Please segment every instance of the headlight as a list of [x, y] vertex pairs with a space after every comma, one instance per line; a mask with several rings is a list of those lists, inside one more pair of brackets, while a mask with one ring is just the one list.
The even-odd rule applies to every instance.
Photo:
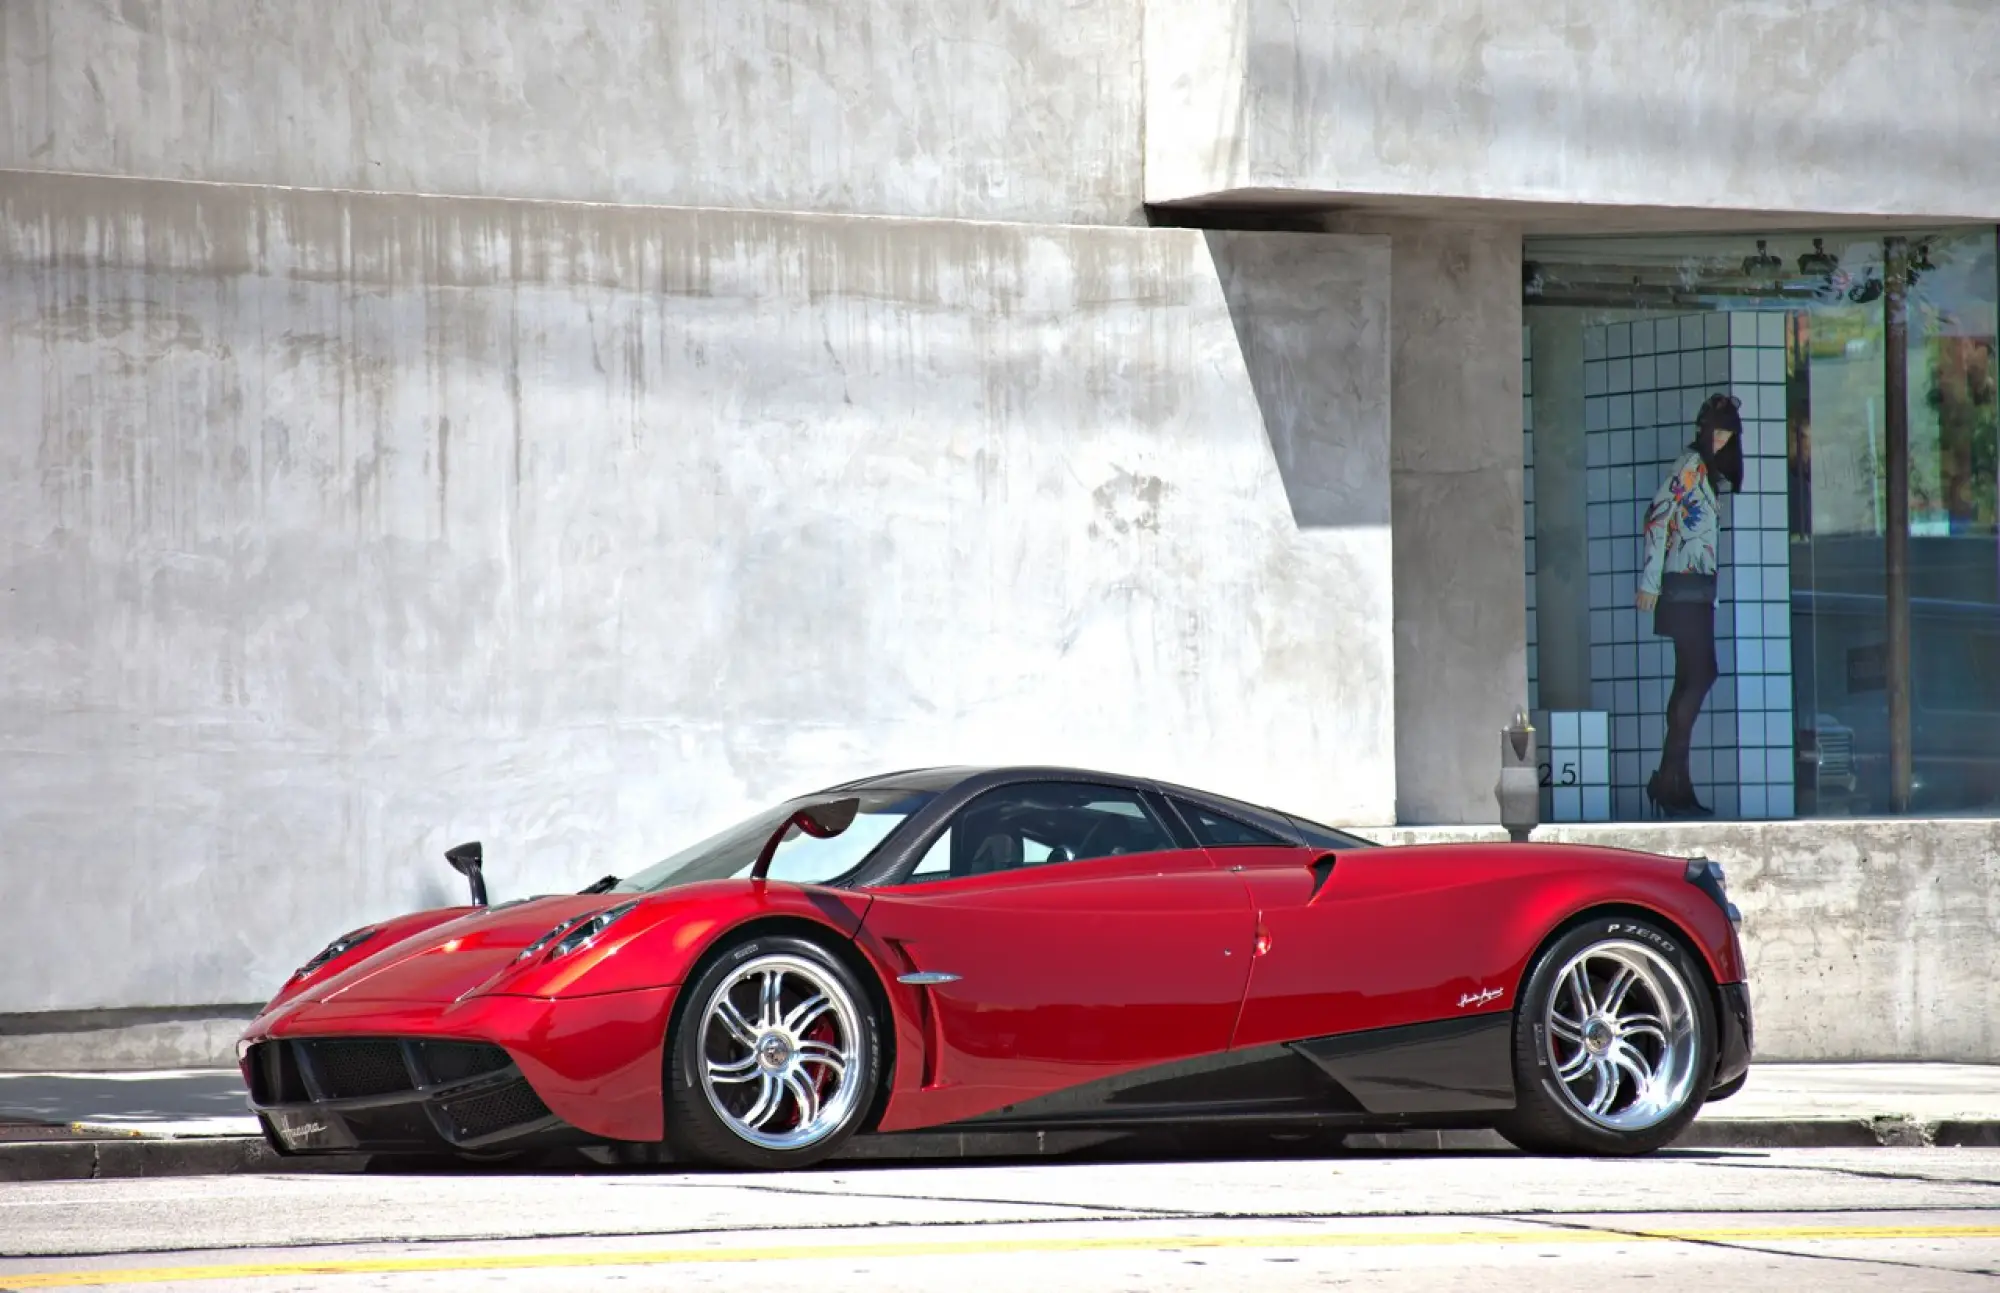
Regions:
[[379, 932], [379, 927], [365, 927], [340, 936], [295, 972], [294, 981], [308, 977], [328, 963], [344, 955], [349, 951], [373, 937]]
[[527, 960], [554, 942], [547, 959], [553, 961], [589, 946], [608, 927], [637, 906], [636, 899], [587, 917], [573, 918], [554, 927], [524, 949], [517, 960]]

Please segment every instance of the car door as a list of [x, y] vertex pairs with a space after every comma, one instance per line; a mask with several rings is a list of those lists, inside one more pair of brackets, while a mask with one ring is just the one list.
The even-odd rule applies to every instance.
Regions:
[[1297, 844], [1204, 804], [1176, 797], [1174, 806], [1218, 869], [1235, 876], [1246, 886], [1253, 913], [1253, 958], [1243, 1003], [1232, 1037], [1232, 1048], [1250, 1048], [1341, 1029], [1351, 1016], [1352, 975], [1344, 971], [1342, 949], [1329, 944], [1324, 914], [1306, 910], [1331, 873], [1337, 855], [1328, 848]]
[[961, 808], [906, 882], [875, 890], [863, 930], [903, 982], [918, 989], [925, 1050], [920, 1089], [900, 1092], [882, 1127], [927, 1125], [1005, 1110], [1117, 1076], [1227, 1049], [1248, 977], [1254, 920], [1246, 887], [1196, 848], [1182, 848], [1146, 796], [1132, 789], [1082, 782], [1038, 782], [999, 787]]
[[1510, 1000], [1499, 972], [1509, 960], [1498, 914], [1510, 907], [1508, 872], [1422, 861], [1391, 849], [1348, 848], [1328, 837], [1294, 845], [1184, 802], [1179, 809], [1213, 859], [1248, 886], [1255, 911], [1255, 957], [1232, 1047], [1238, 1051], [1291, 1042], [1372, 1113], [1400, 1115], [1505, 1108], [1512, 1104]]

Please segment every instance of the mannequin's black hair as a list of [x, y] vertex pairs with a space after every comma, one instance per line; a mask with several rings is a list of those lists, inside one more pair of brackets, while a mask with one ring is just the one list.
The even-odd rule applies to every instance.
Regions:
[[[1712, 481], [1720, 479], [1728, 482], [1732, 492], [1741, 492], [1743, 472], [1742, 438], [1743, 432], [1739, 399], [1732, 395], [1717, 392], [1706, 400], [1696, 417], [1697, 435], [1691, 447], [1700, 455]], [[1731, 433], [1728, 441], [1718, 452], [1714, 443], [1716, 430], [1726, 430]]]

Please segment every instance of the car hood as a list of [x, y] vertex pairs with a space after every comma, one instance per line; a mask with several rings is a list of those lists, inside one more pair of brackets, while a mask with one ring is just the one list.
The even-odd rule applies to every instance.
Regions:
[[552, 895], [475, 911], [424, 929], [388, 945], [319, 985], [309, 985], [286, 1005], [367, 1001], [448, 1004], [483, 986], [514, 963], [520, 951], [561, 923], [628, 901], [627, 896], [595, 895]]

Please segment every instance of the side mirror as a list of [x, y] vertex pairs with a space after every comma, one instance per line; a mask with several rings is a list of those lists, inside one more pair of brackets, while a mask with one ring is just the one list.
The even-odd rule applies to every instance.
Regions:
[[792, 815], [768, 838], [752, 869], [749, 877], [758, 881], [765, 878], [776, 851], [790, 830], [795, 827], [805, 834], [822, 839], [835, 837], [848, 829], [857, 815], [860, 801], [857, 797], [806, 806]]
[[831, 838], [845, 831], [852, 823], [858, 813], [859, 798], [849, 798], [829, 803], [810, 806], [795, 814], [792, 820], [802, 831], [817, 838]]
[[479, 907], [488, 906], [488, 898], [483, 876], [483, 851], [480, 841], [470, 841], [446, 850], [445, 856], [449, 864], [468, 879], [472, 904]]

